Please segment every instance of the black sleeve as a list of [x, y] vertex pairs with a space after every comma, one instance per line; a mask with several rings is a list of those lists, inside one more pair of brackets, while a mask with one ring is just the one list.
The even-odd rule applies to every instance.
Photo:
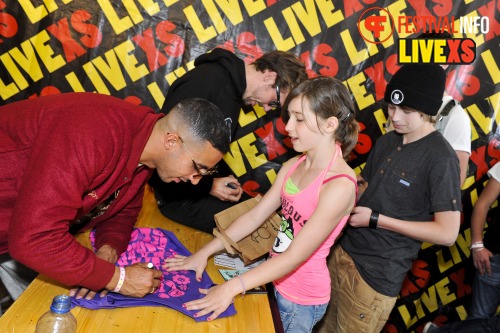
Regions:
[[158, 200], [162, 199], [168, 202], [175, 201], [181, 201], [187, 199], [198, 199], [208, 195], [211, 189], [213, 181], [213, 176], [204, 176], [197, 185], [194, 185], [189, 182], [185, 182], [175, 183], [176, 182], [167, 183], [163, 182], [159, 177], [157, 172], [155, 171], [148, 184], [155, 189], [155, 193], [160, 196]]

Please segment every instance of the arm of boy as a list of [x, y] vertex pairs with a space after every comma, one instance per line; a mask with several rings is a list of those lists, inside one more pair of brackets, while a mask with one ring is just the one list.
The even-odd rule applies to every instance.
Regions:
[[[460, 211], [444, 211], [442, 212], [434, 212], [434, 221], [410, 221], [402, 220], [379, 214], [378, 219], [377, 228], [384, 229], [399, 233], [411, 238], [422, 241], [429, 242], [433, 244], [449, 246], [453, 245], [457, 237], [460, 225]], [[349, 224], [354, 227], [368, 227], [370, 218], [372, 212], [371, 208], [358, 206], [354, 208], [349, 219]]]
[[[344, 216], [348, 215], [354, 204], [355, 198], [355, 188], [352, 182], [346, 179], [340, 178], [329, 183], [322, 188], [318, 205], [314, 213], [292, 242], [288, 249], [279, 255], [268, 260], [240, 276], [242, 280], [234, 278], [220, 285], [207, 289], [201, 289], [200, 292], [208, 295], [201, 299], [185, 303], [187, 310], [201, 310], [195, 315], [200, 316], [212, 313], [207, 320], [213, 320], [228, 307], [234, 297], [238, 294], [277, 279], [289, 273], [310, 257], [313, 252], [323, 243]], [[336, 202], [335, 209], [332, 209], [331, 202]]]

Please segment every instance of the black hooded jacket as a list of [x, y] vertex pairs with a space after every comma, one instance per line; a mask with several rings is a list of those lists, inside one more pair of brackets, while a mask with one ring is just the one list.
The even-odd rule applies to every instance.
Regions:
[[[233, 53], [223, 49], [217, 48], [196, 58], [194, 63], [195, 67], [182, 76], [176, 79], [168, 91], [161, 112], [166, 114], [181, 100], [195, 97], [207, 99], [219, 107], [226, 119], [226, 123], [231, 126], [231, 134], [233, 138], [238, 122], [238, 117], [243, 104], [242, 99], [246, 86], [245, 63]], [[213, 181], [213, 177], [203, 177], [199, 184], [195, 186], [190, 183], [163, 183], [156, 171], [148, 183], [155, 188], [155, 192], [161, 196], [165, 201], [184, 200], [182, 199], [201, 197], [209, 194]], [[224, 173], [217, 176], [226, 176]]]

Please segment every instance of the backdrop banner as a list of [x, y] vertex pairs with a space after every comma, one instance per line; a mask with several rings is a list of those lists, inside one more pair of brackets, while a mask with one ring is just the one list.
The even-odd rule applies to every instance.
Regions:
[[[461, 229], [456, 243], [450, 247], [423, 245], [420, 254], [406, 280], [395, 307], [385, 328], [385, 332], [405, 332], [420, 331], [424, 323], [431, 320], [441, 323], [463, 319], [467, 316], [474, 269], [470, 256], [470, 220], [472, 208], [487, 179], [486, 171], [499, 160], [500, 56], [500, 1], [404, 0], [391, 1], [363, 0], [338, 1], [326, 0], [206, 0], [198, 1], [178, 0], [96, 1], [74, 0], [0, 0], [0, 105], [39, 96], [69, 92], [94, 92], [116, 96], [137, 104], [147, 105], [159, 112], [171, 83], [192, 68], [194, 59], [199, 55], [216, 47], [221, 47], [232, 51], [248, 63], [270, 50], [292, 51], [304, 61], [311, 77], [319, 75], [333, 76], [344, 82], [351, 92], [358, 110], [357, 118], [361, 127], [358, 143], [350, 159], [350, 165], [360, 172], [377, 138], [383, 134], [387, 115], [382, 103], [385, 86], [398, 68], [398, 39], [416, 37], [426, 25], [452, 26], [455, 38], [471, 38], [476, 44], [475, 60], [467, 65], [451, 64], [447, 70], [447, 92], [460, 102], [470, 117], [472, 128], [472, 150], [467, 178], [462, 191], [464, 209]], [[294, 155], [282, 121], [276, 111], [267, 113], [259, 107], [241, 110], [239, 121], [240, 128], [224, 159], [249, 195], [264, 194], [270, 187], [282, 163]], [[377, 20], [370, 18], [388, 12], [394, 21], [393, 32], [376, 45], [362, 37], [368, 31], [377, 32]], [[429, 22], [415, 26], [407, 22]]]

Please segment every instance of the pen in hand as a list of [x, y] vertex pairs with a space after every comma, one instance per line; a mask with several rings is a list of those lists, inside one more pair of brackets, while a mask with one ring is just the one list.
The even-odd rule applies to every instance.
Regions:
[[232, 189], [237, 189], [238, 187], [238, 185], [234, 183], [230, 182], [226, 182], [228, 183], [225, 183], [225, 187], [226, 186]]

